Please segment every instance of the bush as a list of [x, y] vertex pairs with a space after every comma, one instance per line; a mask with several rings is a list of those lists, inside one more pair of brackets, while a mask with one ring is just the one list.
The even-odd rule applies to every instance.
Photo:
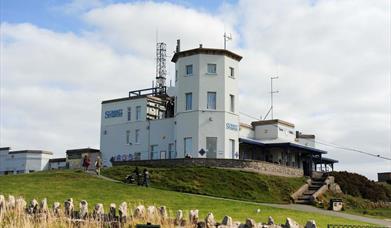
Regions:
[[351, 173], [344, 171], [340, 172], [332, 172], [328, 175], [334, 176], [336, 181], [340, 186], [342, 191], [346, 194], [370, 200], [374, 202], [384, 201], [389, 202], [391, 201], [391, 191], [384, 186], [368, 179], [364, 176], [355, 173]]

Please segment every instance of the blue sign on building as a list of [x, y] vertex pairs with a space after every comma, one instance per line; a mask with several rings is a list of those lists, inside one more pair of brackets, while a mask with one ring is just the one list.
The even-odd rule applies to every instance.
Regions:
[[226, 129], [233, 130], [234, 131], [238, 131], [239, 130], [238, 125], [230, 123], [226, 123]]
[[109, 118], [122, 117], [123, 113], [123, 110], [121, 109], [117, 109], [119, 110], [114, 110], [106, 111], [105, 114], [105, 119]]

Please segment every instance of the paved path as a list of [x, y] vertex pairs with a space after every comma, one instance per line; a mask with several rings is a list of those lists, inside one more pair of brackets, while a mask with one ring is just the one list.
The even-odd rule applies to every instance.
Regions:
[[[375, 224], [388, 227], [391, 227], [391, 221], [387, 221], [385, 220], [372, 218], [356, 215], [340, 212], [331, 211], [318, 208], [309, 205], [293, 204], [276, 204], [264, 203], [260, 203], [230, 199], [210, 196], [187, 193], [183, 193], [189, 195], [202, 197], [223, 200], [236, 202], [251, 203], [249, 204], [268, 206], [278, 208], [294, 210], [307, 212], [311, 212], [320, 214], [328, 216], [333, 216], [338, 217], [369, 223]], [[115, 182], [121, 182], [104, 176], [98, 176], [93, 172], [87, 172], [99, 178]]]

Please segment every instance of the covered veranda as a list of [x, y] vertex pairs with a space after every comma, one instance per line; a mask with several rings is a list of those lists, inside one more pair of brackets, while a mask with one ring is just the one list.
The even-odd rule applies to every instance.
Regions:
[[244, 138], [239, 138], [239, 158], [244, 159], [259, 160], [290, 167], [303, 169], [304, 175], [311, 176], [312, 172], [322, 170], [327, 171], [333, 170], [333, 164], [338, 161], [332, 159], [322, 158], [322, 155], [327, 153], [327, 152], [316, 148], [310, 147], [295, 143], [289, 142], [270, 142], [270, 140], [266, 142], [259, 140]]

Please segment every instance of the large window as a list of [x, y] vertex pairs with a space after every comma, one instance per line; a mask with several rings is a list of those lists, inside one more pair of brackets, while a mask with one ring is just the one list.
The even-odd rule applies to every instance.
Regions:
[[128, 129], [126, 132], [126, 144], [129, 144], [130, 142], [130, 132]]
[[208, 64], [207, 67], [207, 73], [210, 74], [216, 74], [217, 72], [217, 68], [216, 64]]
[[193, 73], [193, 65], [186, 65], [186, 76], [191, 76]]
[[192, 151], [192, 137], [187, 137], [185, 138], [184, 139], [184, 153], [185, 157], [186, 155], [190, 155], [191, 157]]
[[216, 92], [207, 92], [207, 109], [209, 109], [216, 110]]
[[139, 138], [140, 131], [141, 130], [137, 129], [135, 131], [135, 143], [139, 143], [139, 140], [140, 136]]
[[230, 110], [231, 112], [235, 112], [235, 96], [231, 94], [230, 95]]
[[127, 110], [127, 120], [130, 121], [131, 121], [131, 107], [128, 107]]
[[192, 93], [186, 93], [185, 96], [186, 103], [185, 106], [185, 110], [192, 110]]
[[158, 154], [158, 146], [156, 145], [152, 145], [151, 148], [151, 158], [152, 160], [159, 159]]
[[176, 158], [176, 154], [174, 145], [175, 144], [171, 143], [168, 145], [169, 155], [169, 159], [174, 159]]
[[140, 120], [141, 118], [141, 106], [136, 106], [136, 120]]

